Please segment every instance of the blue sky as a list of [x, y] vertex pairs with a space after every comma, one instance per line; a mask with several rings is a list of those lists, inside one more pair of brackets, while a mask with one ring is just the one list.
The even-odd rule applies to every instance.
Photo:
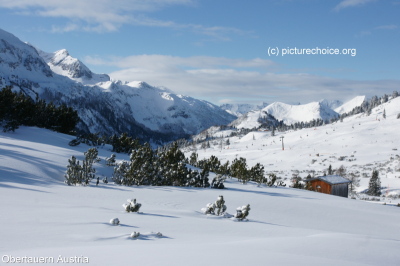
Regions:
[[[345, 100], [357, 95], [380, 95], [400, 89], [400, 0], [216, 0], [25, 0], [0, 0], [0, 27], [7, 31], [47, 52], [53, 52], [60, 49], [67, 49], [73, 57], [80, 59], [95, 73], [109, 73], [113, 79], [145, 81], [151, 85], [167, 87], [175, 92], [210, 101], [216, 104], [227, 103], [251, 103], [281, 101], [288, 103], [305, 103], [323, 98]], [[282, 55], [283, 49], [337, 49], [341, 53], [346, 49], [352, 49], [354, 56], [347, 54], [324, 55], [320, 54]], [[267, 52], [272, 48], [280, 51], [279, 56], [272, 56]]]

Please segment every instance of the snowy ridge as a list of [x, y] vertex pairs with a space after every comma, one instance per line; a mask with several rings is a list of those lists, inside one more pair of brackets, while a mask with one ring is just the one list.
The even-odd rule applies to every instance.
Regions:
[[347, 113], [351, 111], [356, 107], [361, 106], [362, 104], [366, 99], [366, 97], [364, 96], [358, 96], [348, 101], [342, 105], [334, 109], [335, 111], [336, 112], [340, 114]]
[[234, 121], [229, 125], [239, 128], [245, 128], [250, 129], [259, 127], [261, 124], [259, 120], [263, 118], [267, 117], [267, 114], [272, 116], [278, 121], [283, 121], [284, 124], [289, 125], [299, 122], [309, 122], [313, 120], [321, 119], [328, 122], [331, 118], [335, 118], [339, 115], [329, 107], [326, 103], [320, 102], [312, 102], [308, 104], [298, 105], [291, 105], [279, 102], [275, 102], [258, 111], [251, 111], [245, 114]]
[[337, 117], [337, 113], [336, 113], [319, 102], [312, 102], [307, 104], [299, 105], [292, 105], [276, 102], [261, 110], [273, 116], [278, 120], [283, 121], [285, 124], [290, 125], [297, 122], [308, 122], [312, 120], [317, 119], [328, 120], [332, 118]]
[[264, 103], [258, 104], [226, 104], [220, 105], [220, 108], [233, 115], [237, 117], [240, 117], [245, 114], [251, 111], [257, 111], [262, 109], [268, 105], [269, 104], [262, 102]]
[[181, 95], [177, 95], [166, 89], [153, 87], [144, 82], [132, 82], [110, 81], [108, 75], [100, 75], [92, 73], [87, 67], [78, 60], [70, 56], [66, 50], [61, 50], [54, 53], [45, 53], [21, 41], [10, 33], [0, 30], [0, 88], [11, 84], [16, 89], [20, 89], [33, 98], [39, 97], [57, 104], [65, 103], [77, 110], [81, 120], [78, 127], [84, 131], [93, 133], [97, 132], [109, 135], [127, 132], [139, 138], [170, 140], [197, 133], [213, 125], [222, 125], [231, 122], [235, 117], [227, 113], [219, 107], [208, 102]]

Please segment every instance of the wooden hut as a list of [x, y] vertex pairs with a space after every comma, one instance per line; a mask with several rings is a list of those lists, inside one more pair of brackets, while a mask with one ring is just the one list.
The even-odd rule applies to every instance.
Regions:
[[322, 193], [328, 194], [345, 197], [348, 197], [348, 185], [351, 181], [345, 178], [338, 175], [330, 175], [326, 176], [322, 176], [314, 178], [303, 180], [306, 182], [310, 182], [312, 189], [313, 190]]

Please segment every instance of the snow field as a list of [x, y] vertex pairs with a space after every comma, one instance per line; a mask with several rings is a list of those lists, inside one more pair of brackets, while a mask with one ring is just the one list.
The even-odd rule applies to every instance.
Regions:
[[[0, 133], [0, 206], [2, 213], [0, 217], [0, 256], [49, 256], [57, 259], [60, 255], [66, 257], [81, 256], [88, 257], [91, 265], [200, 265], [253, 265], [373, 265], [396, 265], [400, 259], [398, 251], [400, 247], [398, 224], [400, 214], [397, 207], [385, 206], [296, 189], [260, 187], [252, 183], [241, 185], [234, 179], [227, 179], [225, 190], [176, 187], [127, 187], [101, 183], [97, 188], [92, 181], [89, 187], [77, 186], [67, 186], [62, 182], [68, 158], [74, 154], [81, 161], [88, 146], [69, 147], [67, 143], [72, 137], [36, 128], [22, 128], [13, 133]], [[223, 195], [228, 213], [235, 214], [236, 208], [249, 203], [251, 208], [247, 222], [236, 222], [230, 219], [201, 214], [201, 210], [207, 203], [215, 201], [219, 195]], [[94, 165], [100, 175], [110, 175], [111, 168], [104, 166], [104, 158], [111, 155], [110, 147], [99, 148], [102, 163]], [[121, 205], [129, 198], [135, 198], [142, 204], [141, 213], [126, 213]], [[117, 226], [108, 223], [112, 218], [118, 218], [121, 223]], [[129, 236], [134, 232], [141, 232], [136, 240]], [[127, 155], [117, 154], [117, 159], [128, 159]], [[161, 232], [164, 237], [157, 237], [156, 232]]]

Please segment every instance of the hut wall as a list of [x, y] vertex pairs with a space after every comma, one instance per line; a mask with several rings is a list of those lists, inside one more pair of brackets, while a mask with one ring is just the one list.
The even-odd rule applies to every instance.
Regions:
[[342, 184], [338, 184], [332, 185], [332, 189], [331, 194], [333, 195], [345, 197], [348, 197], [348, 183], [344, 183]]
[[[330, 185], [327, 183], [320, 180], [315, 180], [310, 182], [313, 188], [313, 190], [318, 192], [327, 194], [331, 194], [331, 185]], [[317, 186], [320, 186], [320, 188], [317, 188]]]

